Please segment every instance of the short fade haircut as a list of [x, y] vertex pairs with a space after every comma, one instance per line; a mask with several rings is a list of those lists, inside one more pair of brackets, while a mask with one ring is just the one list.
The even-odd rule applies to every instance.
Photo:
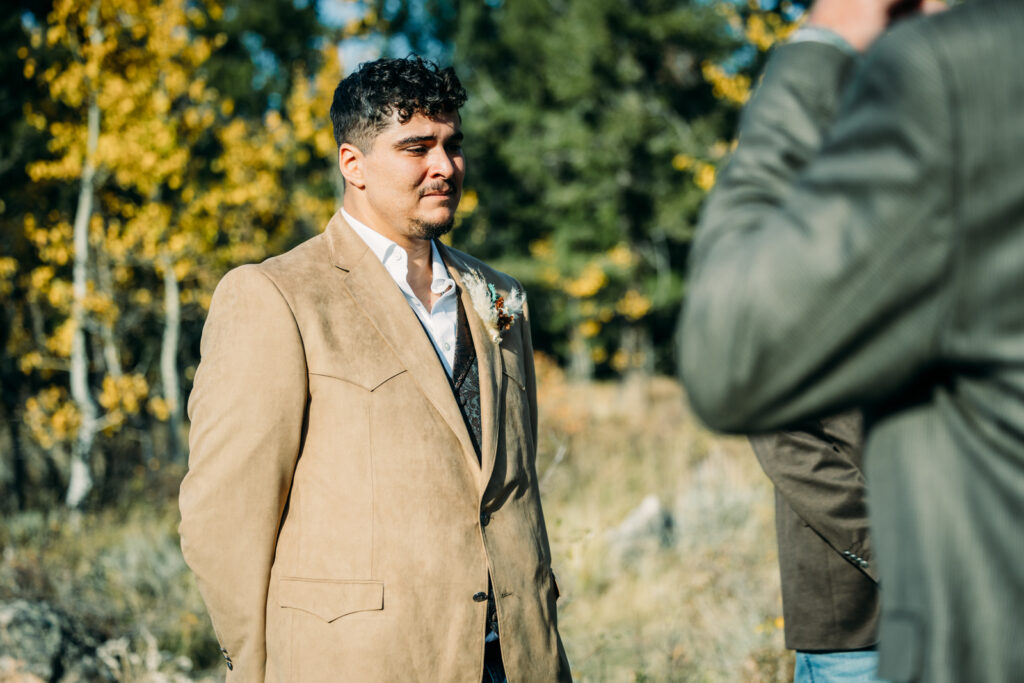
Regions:
[[467, 99], [467, 95], [452, 67], [441, 69], [436, 63], [411, 55], [405, 58], [377, 60], [361, 64], [356, 71], [340, 81], [334, 93], [330, 113], [335, 139], [339, 147], [345, 143], [355, 144], [363, 153], [368, 152], [376, 136], [385, 128], [397, 112], [399, 123], [404, 123], [418, 113], [432, 118], [448, 112], [457, 112]]

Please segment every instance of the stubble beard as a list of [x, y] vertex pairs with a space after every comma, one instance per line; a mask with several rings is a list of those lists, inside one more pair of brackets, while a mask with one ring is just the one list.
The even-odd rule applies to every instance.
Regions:
[[[411, 219], [410, 226], [414, 235], [420, 239], [429, 240], [437, 239], [451, 231], [454, 225], [454, 207], [447, 219], [440, 221], [430, 221], [415, 217]], [[421, 188], [419, 194], [420, 198], [429, 193], [445, 191], [454, 195], [458, 194], [455, 184], [450, 179], [431, 183], [427, 187]]]
[[451, 231], [454, 225], [454, 216], [450, 216], [447, 220], [439, 222], [431, 222], [416, 218], [411, 220], [411, 230], [414, 236], [420, 239], [427, 240], [437, 239]]

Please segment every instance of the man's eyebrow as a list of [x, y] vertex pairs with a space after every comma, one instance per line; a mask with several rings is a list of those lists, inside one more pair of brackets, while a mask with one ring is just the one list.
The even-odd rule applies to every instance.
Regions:
[[394, 143], [394, 147], [401, 147], [436, 140], [436, 136], [432, 135], [422, 135], [420, 136], [412, 136], [400, 139]]
[[[411, 145], [419, 144], [425, 142], [433, 142], [437, 140], [437, 136], [433, 135], [422, 135], [420, 136], [410, 136], [399, 140], [394, 143], [394, 147], [399, 148]], [[460, 131], [455, 133], [444, 142], [449, 143], [453, 142], [460, 143], [464, 140], [464, 134]]]

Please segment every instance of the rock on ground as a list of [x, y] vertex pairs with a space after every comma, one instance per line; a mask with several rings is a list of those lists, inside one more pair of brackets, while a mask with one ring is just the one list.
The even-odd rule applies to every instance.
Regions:
[[39, 681], [47, 683], [102, 683], [116, 681], [116, 676], [96, 654], [101, 640], [65, 613], [43, 601], [14, 600], [0, 604], [0, 683], [35, 683]]

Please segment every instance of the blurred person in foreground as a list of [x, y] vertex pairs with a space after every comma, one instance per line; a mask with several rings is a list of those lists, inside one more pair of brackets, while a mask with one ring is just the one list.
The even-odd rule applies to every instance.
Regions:
[[337, 86], [330, 112], [346, 187], [343, 206], [321, 234], [280, 256], [228, 272], [215, 291], [202, 339], [202, 355], [189, 405], [191, 422], [189, 471], [180, 490], [182, 550], [195, 573], [225, 657], [230, 681], [442, 681], [481, 682], [571, 680], [556, 624], [556, 593], [535, 471], [537, 410], [530, 330], [522, 287], [514, 279], [436, 240], [453, 226], [465, 170], [459, 109], [467, 97], [454, 71], [412, 57], [366, 63]]
[[861, 414], [854, 410], [837, 416], [804, 420], [787, 430], [751, 436], [750, 441], [756, 455], [775, 488], [775, 510], [786, 647], [795, 651], [795, 683], [866, 683], [874, 680], [879, 656], [876, 649], [879, 602], [877, 570], [873, 562], [862, 462]]
[[973, 0], [941, 13], [892, 19], [909, 5], [888, 0], [819, 0], [807, 20], [820, 36], [778, 47], [741, 124], [738, 148], [710, 197], [695, 238], [680, 337], [680, 368], [694, 409], [711, 427], [728, 432], [766, 432], [858, 405], [865, 409], [868, 505], [882, 600], [879, 678], [895, 681], [978, 683], [1024, 680], [1024, 423], [1024, 105], [1024, 80], [1020, 74], [1024, 4], [1018, 0]]

